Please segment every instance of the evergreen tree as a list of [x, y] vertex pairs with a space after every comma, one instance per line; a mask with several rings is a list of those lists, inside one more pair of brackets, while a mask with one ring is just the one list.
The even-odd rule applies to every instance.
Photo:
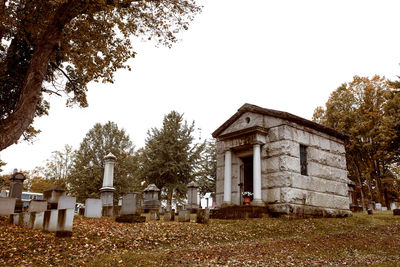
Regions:
[[199, 165], [199, 169], [197, 173], [197, 182], [199, 186], [199, 191], [202, 196], [206, 193], [209, 192], [213, 193], [212, 196], [215, 197], [216, 187], [216, 145], [215, 140], [209, 141], [207, 140], [205, 143], [205, 147], [203, 152], [201, 156], [201, 160]]
[[140, 173], [140, 177], [149, 184], [153, 183], [161, 190], [161, 194], [165, 194], [167, 199], [168, 206], [170, 207], [172, 203], [172, 198], [181, 199], [186, 197], [186, 185], [196, 177], [196, 165], [199, 163], [204, 144], [193, 144], [194, 138], [192, 134], [194, 130], [194, 122], [189, 125], [187, 121], [183, 121], [183, 115], [173, 111], [164, 117], [163, 124], [161, 129], [153, 128], [149, 131], [145, 146], [140, 152], [140, 160], [141, 164]]
[[137, 160], [135, 154], [134, 147], [128, 135], [126, 134], [124, 129], [119, 129], [117, 125], [113, 122], [108, 122], [102, 126], [99, 122], [87, 133], [80, 145], [73, 162], [71, 172], [68, 178], [69, 190], [76, 196], [78, 201], [83, 201], [87, 198], [97, 198], [101, 195], [99, 190], [102, 186], [104, 171], [104, 158], [109, 152], [116, 156], [116, 161], [114, 169], [114, 189], [115, 187], [114, 198], [115, 202], [124, 194], [134, 191], [137, 185], [137, 181], [135, 178], [135, 172], [137, 168]]

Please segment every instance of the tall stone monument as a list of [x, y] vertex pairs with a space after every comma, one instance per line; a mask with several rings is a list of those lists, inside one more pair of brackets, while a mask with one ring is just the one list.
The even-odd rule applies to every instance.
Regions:
[[10, 198], [14, 198], [16, 199], [15, 208], [15, 213], [19, 213], [22, 212], [23, 208], [23, 203], [21, 199], [23, 188], [23, 183], [26, 178], [23, 174], [24, 173], [19, 172], [15, 169], [13, 174], [10, 179], [11, 183], [10, 184], [10, 191], [9, 196]]
[[103, 216], [113, 216], [113, 193], [115, 189], [113, 185], [114, 165], [116, 160], [116, 157], [111, 153], [109, 153], [104, 159], [104, 170], [103, 185], [101, 189], [100, 189], [103, 208]]
[[188, 189], [188, 204], [187, 209], [190, 210], [195, 210], [199, 208], [198, 197], [198, 187], [199, 187], [196, 182], [190, 182], [187, 187]]

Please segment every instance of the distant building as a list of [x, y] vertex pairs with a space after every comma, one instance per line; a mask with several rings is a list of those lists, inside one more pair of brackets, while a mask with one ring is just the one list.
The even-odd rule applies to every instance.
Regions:
[[[22, 202], [23, 200], [23, 205], [24, 207], [28, 207], [31, 200], [43, 200], [43, 194], [41, 193], [26, 192], [22, 192], [21, 197]], [[0, 196], [8, 197], [9, 195], [9, 190], [2, 190]]]
[[345, 135], [337, 131], [289, 113], [263, 108], [253, 105], [245, 104], [230, 118], [212, 134], [217, 140], [217, 166], [216, 199], [217, 207], [228, 205], [243, 205], [243, 192], [249, 192], [253, 194], [252, 206], [266, 206], [271, 213], [286, 214], [300, 214], [318, 216], [346, 216], [350, 214], [349, 206], [348, 183], [344, 145]]

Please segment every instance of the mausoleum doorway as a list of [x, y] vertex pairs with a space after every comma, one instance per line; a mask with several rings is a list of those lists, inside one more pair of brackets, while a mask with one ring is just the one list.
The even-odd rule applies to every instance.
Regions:
[[254, 193], [253, 188], [253, 156], [249, 156], [247, 157], [241, 158], [241, 162], [242, 162], [241, 166], [240, 189], [240, 197], [242, 205], [243, 203], [243, 198], [242, 193], [245, 192], [249, 192]]

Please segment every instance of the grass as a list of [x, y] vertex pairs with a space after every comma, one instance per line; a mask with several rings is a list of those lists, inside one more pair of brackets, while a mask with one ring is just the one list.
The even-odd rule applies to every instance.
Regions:
[[356, 213], [350, 218], [320, 218], [298, 219], [270, 218], [239, 220], [211, 220], [209, 225], [189, 223], [154, 221], [141, 224], [126, 224], [114, 222], [112, 218], [92, 219], [76, 216], [74, 222], [74, 232], [72, 238], [57, 239], [53, 234], [7, 224], [5, 217], [0, 217], [0, 265], [64, 265], [68, 264], [90, 266], [200, 266], [209, 265], [250, 266], [271, 265], [275, 266], [328, 265], [357, 265], [398, 266], [400, 259], [400, 216], [395, 216], [389, 211], [380, 211], [371, 216], [364, 213]]

